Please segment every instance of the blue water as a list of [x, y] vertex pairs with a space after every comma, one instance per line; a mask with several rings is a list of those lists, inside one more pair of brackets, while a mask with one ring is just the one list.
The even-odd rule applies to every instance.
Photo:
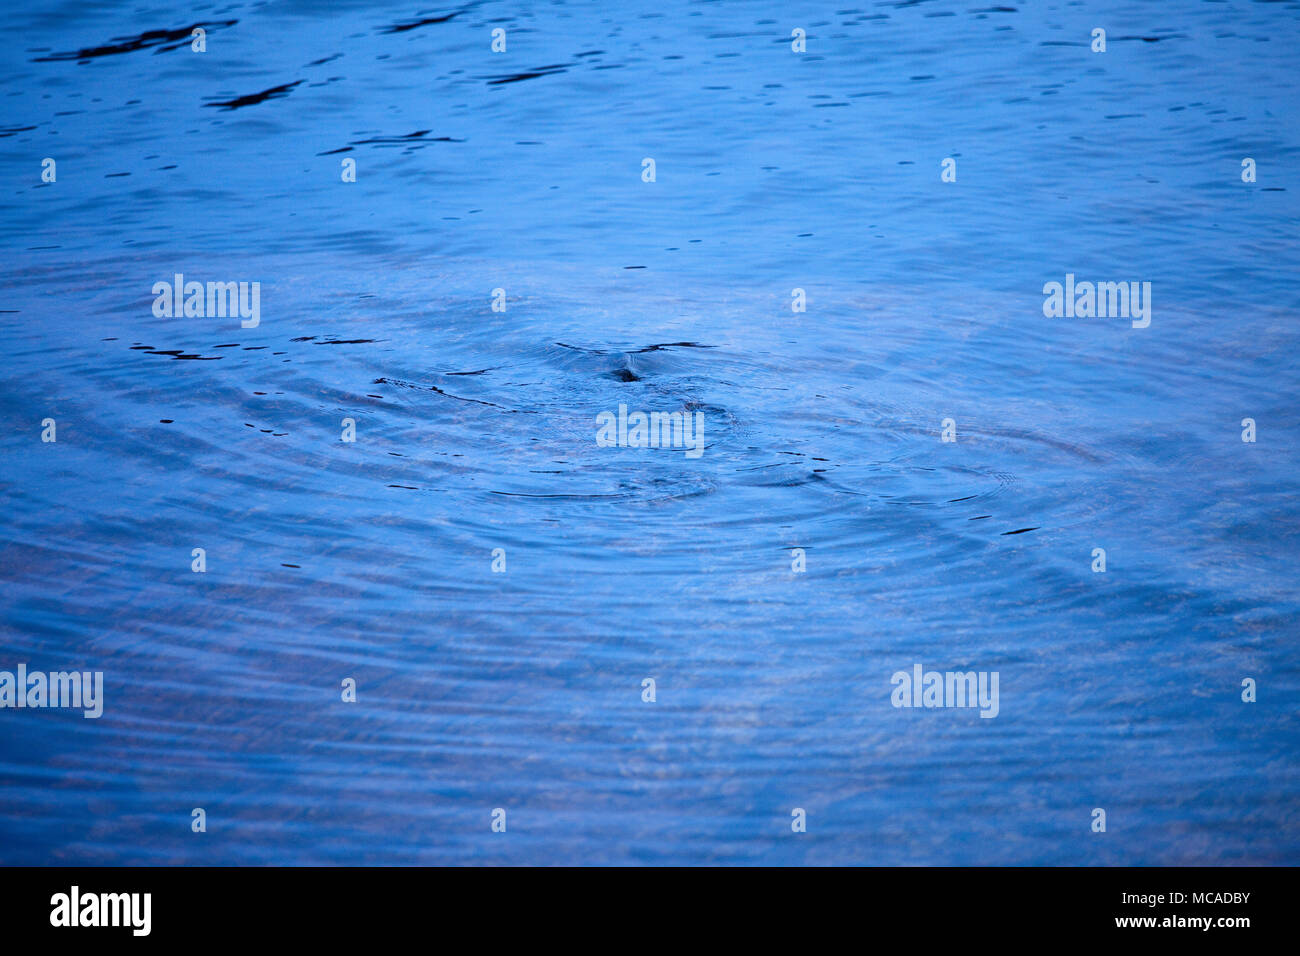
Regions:
[[[1300, 105], [1294, 88], [1300, 3], [479, 3], [458, 7], [304, 1], [167, 8], [125, 4], [8, 4], [0, 49], [0, 325], [7, 353], [0, 371], [0, 669], [103, 671], [105, 712], [0, 708], [0, 862], [114, 864], [386, 863], [1097, 864], [1297, 863], [1300, 853], [1296, 556]], [[917, 665], [1000, 673], [1000, 713], [891, 706], [891, 674]], [[595, 416], [619, 408], [704, 413], [705, 451], [597, 447]], [[1152, 283], [1152, 321], [1043, 316], [1043, 287], [1065, 278]], [[227, 317], [155, 317], [153, 286], [182, 272], [191, 281], [260, 281], [258, 327]], [[193, 23], [206, 25], [206, 53], [188, 46]]]

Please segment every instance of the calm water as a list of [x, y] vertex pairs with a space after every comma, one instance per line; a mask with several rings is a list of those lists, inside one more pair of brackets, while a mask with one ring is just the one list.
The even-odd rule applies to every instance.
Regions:
[[[161, 7], [9, 4], [0, 54], [2, 271], [0, 669], [104, 671], [104, 713], [0, 709], [0, 861], [8, 863], [444, 863], [1093, 864], [1296, 863], [1300, 846], [1297, 630], [1298, 132], [1294, 84], [1300, 4], [640, 3], [484, 3], [458, 7], [310, 2]], [[891, 707], [891, 674], [913, 667], [1000, 672], [1000, 713]], [[595, 415], [618, 409], [703, 412], [705, 452], [596, 447]], [[152, 286], [179, 273], [200, 281], [260, 281], [260, 326], [220, 317], [154, 317]], [[1084, 279], [1152, 282], [1152, 320], [1043, 317], [1043, 283]], [[207, 26], [207, 52], [189, 49], [192, 22]], [[791, 833], [793, 807], [807, 810], [808, 833]], [[791, 52], [792, 28], [807, 30], [807, 53]], [[1242, 158], [1258, 162], [1258, 182], [1241, 182]], [[491, 53], [492, 28], [506, 29], [507, 52]], [[1242, 703], [1242, 679], [1258, 681], [1258, 702]]]

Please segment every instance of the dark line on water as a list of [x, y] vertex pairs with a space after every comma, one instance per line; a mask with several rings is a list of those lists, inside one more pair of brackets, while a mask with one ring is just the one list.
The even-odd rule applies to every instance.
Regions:
[[201, 28], [208, 32], [235, 25], [239, 20], [230, 20], [196, 24], [173, 30], [150, 30], [132, 37], [115, 37], [107, 44], [35, 58], [31, 62], [88, 61], [93, 58], [127, 53], [142, 49], [157, 47], [156, 53], [165, 52], [190, 45], [192, 32], [195, 28]]
[[232, 110], [261, 103], [269, 99], [281, 98], [288, 95], [289, 91], [305, 81], [299, 80], [291, 83], [281, 85], [253, 94], [249, 94], [225, 101], [209, 102], [202, 105], [206, 107], [218, 107], [228, 110]]

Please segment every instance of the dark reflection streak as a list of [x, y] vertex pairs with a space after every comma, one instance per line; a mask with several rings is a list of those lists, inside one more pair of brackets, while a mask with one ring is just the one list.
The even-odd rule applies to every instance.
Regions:
[[254, 105], [270, 99], [286, 96], [294, 88], [305, 81], [299, 80], [292, 83], [285, 84], [265, 90], [259, 93], [244, 95], [228, 101], [210, 102], [202, 104], [206, 107], [219, 107], [229, 110], [237, 109], [245, 106]]
[[189, 45], [193, 29], [201, 28], [208, 32], [235, 25], [237, 20], [197, 23], [176, 30], [151, 30], [134, 37], [114, 37], [109, 44], [35, 58], [31, 62], [83, 61], [98, 57], [122, 54], [152, 47], [161, 47], [165, 44], [176, 44], [156, 51], [161, 52]]
[[423, 390], [429, 390], [441, 395], [465, 402], [478, 404], [510, 411], [515, 410], [489, 402], [467, 398], [448, 393], [433, 385], [424, 385], [380, 377], [374, 380], [373, 384], [390, 384], [400, 387]]
[[622, 350], [612, 350], [590, 349], [571, 345], [561, 342], [556, 342], [560, 347], [589, 354], [602, 355], [618, 352], [625, 354], [639, 354], [671, 348], [715, 348], [717, 347], [691, 342], [680, 342], [656, 344], [634, 349]]
[[531, 71], [489, 79], [487, 85], [502, 85], [522, 81], [527, 79], [540, 77], [567, 72], [567, 67], [543, 68], [535, 71]]
[[410, 22], [393, 24], [383, 30], [382, 33], [391, 34], [403, 32], [415, 29], [422, 26], [444, 23], [453, 19], [464, 11], [458, 11], [441, 17], [427, 18]]

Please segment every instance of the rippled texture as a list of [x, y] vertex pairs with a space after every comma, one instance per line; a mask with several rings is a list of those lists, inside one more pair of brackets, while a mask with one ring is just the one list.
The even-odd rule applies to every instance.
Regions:
[[[1295, 56], [1300, 6], [1246, 3], [983, 6], [947, 3], [472, 4], [462, 8], [302, 3], [211, 5], [171, 16], [124, 5], [6, 7], [0, 65], [3, 264], [1, 668], [104, 670], [105, 714], [0, 709], [0, 861], [8, 863], [667, 863], [1034, 864], [1297, 862], [1297, 253]], [[889, 677], [914, 665], [1001, 673], [1000, 713], [893, 708]], [[1153, 321], [1043, 317], [1042, 285], [1065, 276], [1152, 282]], [[596, 447], [595, 415], [619, 408], [704, 413], [706, 452]], [[261, 322], [153, 316], [153, 285], [178, 273], [200, 281], [261, 281]], [[207, 29], [207, 53], [189, 49], [193, 22]], [[1090, 833], [1092, 808], [1108, 810], [1108, 833]], [[1240, 182], [1241, 158], [1258, 161], [1258, 183]], [[1107, 53], [1088, 49], [1094, 26], [1108, 29]], [[192, 808], [208, 811], [208, 833], [191, 833]], [[1258, 703], [1240, 701], [1244, 677], [1259, 681]], [[808, 811], [808, 833], [791, 833], [793, 807]], [[507, 29], [507, 53], [490, 52], [492, 28]], [[508, 832], [490, 832], [494, 807], [507, 808]], [[957, 159], [958, 182], [939, 181], [944, 157]], [[807, 53], [790, 51], [792, 28], [808, 31]], [[42, 158], [57, 159], [57, 182], [41, 183]], [[190, 571], [192, 548], [206, 549], [207, 573]]]

